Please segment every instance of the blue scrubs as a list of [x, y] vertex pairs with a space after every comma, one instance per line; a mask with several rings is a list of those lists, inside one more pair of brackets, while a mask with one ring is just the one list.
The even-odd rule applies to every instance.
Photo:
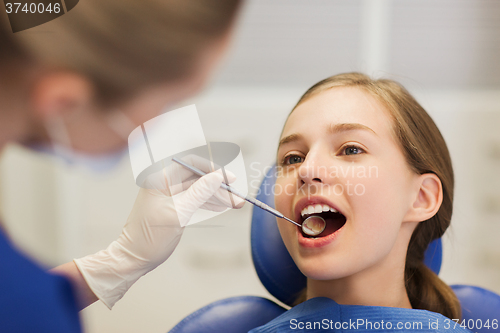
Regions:
[[5, 333], [78, 333], [82, 332], [75, 298], [70, 283], [66, 278], [48, 273], [16, 250], [7, 239], [0, 228], [0, 332]]
[[252, 330], [248, 333], [321, 332], [404, 332], [440, 332], [453, 333], [472, 332], [455, 324], [455, 322], [440, 314], [424, 310], [371, 306], [347, 305], [341, 305], [328, 298], [321, 297], [311, 299], [294, 307], [268, 323]]

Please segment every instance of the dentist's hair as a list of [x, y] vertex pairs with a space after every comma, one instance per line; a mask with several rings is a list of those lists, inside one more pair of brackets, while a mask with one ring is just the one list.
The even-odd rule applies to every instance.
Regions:
[[197, 70], [197, 62], [207, 46], [222, 39], [234, 21], [241, 0], [109, 0], [87, 0], [79, 2], [76, 7], [64, 15], [54, 20], [33, 28], [13, 34], [8, 24], [7, 14], [0, 12], [0, 63], [1, 76], [19, 80], [14, 74], [20, 75], [25, 74], [40, 65], [75, 71], [86, 76], [95, 84], [97, 96], [102, 102], [116, 101], [129, 96], [141, 89], [159, 83], [171, 82], [185, 78]]
[[326, 90], [337, 87], [358, 87], [372, 95], [385, 105], [393, 121], [393, 131], [401, 147], [407, 162], [414, 172], [418, 174], [432, 173], [438, 176], [442, 184], [443, 194], [443, 201], [437, 213], [429, 219], [418, 224], [414, 231], [410, 240], [406, 257], [405, 272], [405, 285], [412, 307], [418, 309], [424, 309], [439, 313], [452, 319], [461, 317], [461, 311], [460, 304], [452, 289], [423, 263], [424, 253], [431, 241], [441, 237], [450, 224], [453, 206], [454, 176], [450, 155], [445, 141], [435, 123], [428, 114], [403, 86], [393, 81], [386, 79], [374, 80], [364, 74], [356, 73], [346, 73], [333, 76], [319, 82], [310, 88], [300, 99], [294, 109], [299, 105], [310, 98]]

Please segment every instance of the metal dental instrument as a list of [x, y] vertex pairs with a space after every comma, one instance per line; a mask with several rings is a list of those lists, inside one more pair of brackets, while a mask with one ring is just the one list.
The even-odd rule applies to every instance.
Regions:
[[[283, 214], [264, 203], [258, 200], [244, 195], [238, 191], [227, 184], [222, 182], [221, 187], [222, 188], [242, 199], [270, 213], [279, 218], [282, 218], [302, 228], [304, 228], [300, 224], [284, 216]], [[190, 165], [175, 157], [171, 159], [177, 163], [188, 169], [199, 176], [203, 176], [207, 174], [206, 173], [193, 166]]]
[[302, 230], [303, 228], [304, 233], [310, 236], [316, 236], [320, 234], [325, 230], [326, 226], [326, 222], [321, 216], [313, 215], [305, 219], [302, 225]]

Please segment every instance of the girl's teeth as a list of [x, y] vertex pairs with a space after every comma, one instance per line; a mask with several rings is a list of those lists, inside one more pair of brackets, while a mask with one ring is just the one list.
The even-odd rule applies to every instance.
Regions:
[[302, 216], [309, 215], [317, 213], [327, 212], [330, 211], [335, 213], [339, 212], [336, 209], [332, 208], [327, 205], [315, 204], [317, 205], [311, 205], [304, 208], [301, 212], [301, 214]]

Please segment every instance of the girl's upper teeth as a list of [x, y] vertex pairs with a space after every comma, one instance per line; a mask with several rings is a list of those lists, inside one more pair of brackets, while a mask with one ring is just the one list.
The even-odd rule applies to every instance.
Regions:
[[334, 212], [338, 212], [337, 210], [333, 208], [326, 204], [316, 204], [314, 205], [310, 205], [305, 207], [301, 212], [301, 214], [302, 216], [309, 215], [316, 213], [320, 213], [329, 211]]

